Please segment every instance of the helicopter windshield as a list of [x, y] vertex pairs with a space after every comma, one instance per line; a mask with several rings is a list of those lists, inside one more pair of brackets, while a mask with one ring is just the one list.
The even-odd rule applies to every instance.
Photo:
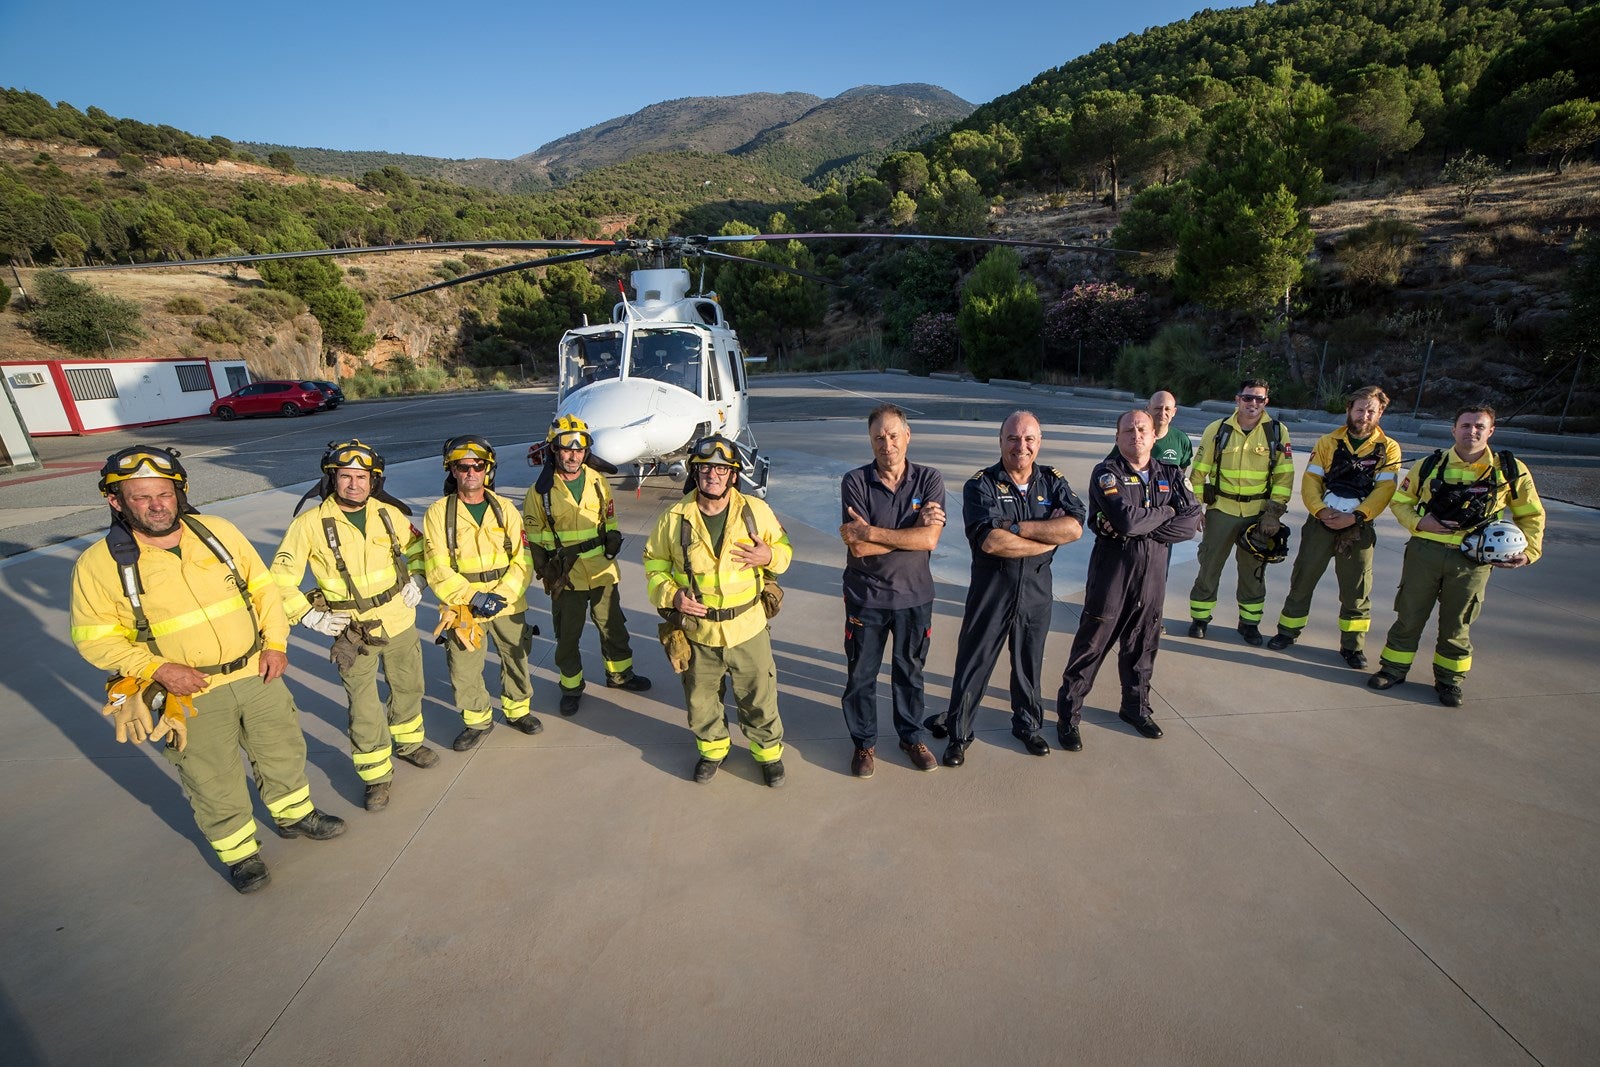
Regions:
[[701, 377], [703, 336], [694, 329], [678, 328], [634, 330], [628, 371], [630, 378], [648, 378], [681, 388], [697, 395], [701, 394]]
[[562, 350], [561, 379], [563, 396], [572, 390], [599, 380], [616, 378], [620, 376], [622, 348], [622, 335], [619, 330], [595, 335], [570, 335], [565, 339]]

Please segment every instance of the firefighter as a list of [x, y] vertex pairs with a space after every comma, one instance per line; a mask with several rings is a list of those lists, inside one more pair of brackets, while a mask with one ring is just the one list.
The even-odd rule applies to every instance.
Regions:
[[1292, 494], [1293, 468], [1291, 444], [1286, 428], [1265, 411], [1269, 393], [1264, 379], [1252, 378], [1240, 382], [1235, 413], [1207, 426], [1195, 455], [1193, 475], [1206, 508], [1202, 539], [1197, 552], [1198, 571], [1190, 593], [1191, 624], [1187, 636], [1204, 639], [1213, 616], [1222, 571], [1231, 549], [1235, 557], [1239, 616], [1238, 632], [1249, 645], [1264, 644], [1258, 627], [1264, 613], [1266, 560], [1240, 543], [1241, 536], [1254, 525], [1269, 540], [1277, 537]]
[[[1460, 409], [1453, 426], [1454, 447], [1422, 458], [1405, 475], [1393, 497], [1390, 510], [1412, 536], [1406, 545], [1400, 583], [1395, 600], [1396, 617], [1380, 655], [1380, 669], [1367, 680], [1370, 687], [1384, 691], [1404, 680], [1414, 661], [1421, 633], [1436, 605], [1440, 614], [1433, 670], [1437, 699], [1446, 707], [1460, 707], [1463, 701], [1462, 682], [1472, 663], [1471, 626], [1481, 609], [1492, 568], [1516, 569], [1539, 560], [1546, 515], [1529, 470], [1508, 451], [1493, 453], [1488, 446], [1495, 427], [1495, 409], [1483, 404]], [[1464, 552], [1486, 527], [1508, 513], [1526, 544], [1518, 551], [1483, 563]]]
[[546, 438], [545, 465], [524, 499], [522, 512], [530, 546], [533, 573], [541, 579], [552, 603], [551, 613], [556, 642], [555, 663], [560, 675], [560, 713], [565, 716], [576, 714], [585, 685], [580, 646], [586, 613], [599, 633], [607, 687], [642, 692], [652, 687], [649, 679], [634, 672], [630, 641], [618, 590], [620, 571], [615, 561], [622, 543], [609, 484], [601, 471], [590, 469], [592, 437], [584, 420], [568, 415], [554, 420]]
[[[372, 447], [357, 439], [329, 443], [320, 463], [322, 478], [299, 503], [320, 494], [320, 506], [294, 517], [271, 564], [289, 620], [333, 639], [330, 657], [338, 669], [347, 694], [352, 760], [365, 788], [365, 809], [378, 812], [388, 805], [393, 777], [392, 755], [422, 769], [438, 764], [438, 754], [425, 744], [422, 702], [424, 689], [423, 660], [415, 610], [423, 592], [422, 536], [408, 520], [412, 509], [383, 490], [384, 460]], [[299, 590], [308, 563], [316, 583], [315, 603]], [[386, 705], [379, 692], [378, 679], [380, 664], [390, 692]]]
[[1370, 598], [1376, 533], [1373, 524], [1393, 498], [1401, 460], [1401, 447], [1378, 426], [1389, 399], [1380, 387], [1369, 386], [1353, 391], [1347, 402], [1347, 425], [1318, 439], [1301, 480], [1301, 492], [1308, 514], [1291, 574], [1291, 587], [1277, 623], [1277, 632], [1266, 644], [1270, 650], [1284, 650], [1296, 642], [1307, 622], [1315, 587], [1333, 559], [1340, 595], [1340, 655], [1351, 668], [1363, 669], [1368, 665], [1363, 647], [1370, 620]]
[[[344, 832], [344, 821], [314, 808], [305, 771], [306, 745], [293, 699], [283, 681], [289, 625], [277, 586], [257, 552], [234, 525], [218, 517], [198, 517], [187, 501], [187, 476], [175, 450], [139, 445], [111, 454], [100, 472], [99, 486], [113, 512], [110, 531], [78, 558], [72, 574], [71, 637], [80, 654], [94, 666], [111, 672], [106, 713], [115, 719], [119, 742], [166, 736], [165, 757], [175, 765], [199, 828], [228, 870], [234, 888], [244, 894], [266, 887], [271, 877], [259, 851], [250, 795], [240, 773], [239, 748], [245, 748], [260, 797], [282, 836], [326, 840]], [[161, 715], [160, 725], [152, 725], [152, 704]]]
[[661, 625], [662, 639], [675, 670], [681, 673], [689, 726], [695, 737], [699, 756], [692, 775], [697, 783], [709, 783], [732, 747], [724, 712], [724, 679], [730, 679], [741, 728], [769, 788], [784, 785], [783, 728], [778, 709], [776, 676], [768, 620], [777, 610], [777, 588], [770, 578], [787, 570], [794, 555], [788, 537], [767, 503], [734, 488], [745, 462], [736, 444], [718, 433], [695, 442], [690, 458], [692, 490], [660, 516], [643, 552], [649, 599], [668, 620]]
[[1117, 455], [1098, 464], [1090, 477], [1089, 526], [1097, 537], [1089, 560], [1082, 612], [1058, 693], [1058, 740], [1064, 751], [1081, 751], [1081, 709], [1100, 666], [1114, 643], [1119, 645], [1118, 666], [1122, 689], [1119, 717], [1146, 738], [1159, 739], [1163, 732], [1153, 719], [1148, 692], [1161, 631], [1170, 545], [1192, 539], [1203, 513], [1179, 467], [1153, 459], [1154, 424], [1147, 411], [1134, 410], [1119, 416], [1117, 427]]
[[455, 699], [463, 717], [463, 729], [451, 743], [456, 752], [473, 749], [493, 727], [493, 701], [483, 680], [486, 634], [500, 656], [501, 705], [508, 725], [528, 735], [540, 733], [544, 726], [532, 712], [528, 661], [534, 629], [525, 621], [525, 595], [530, 568], [520, 511], [508, 500], [493, 491], [496, 456], [491, 443], [478, 435], [462, 435], [446, 440], [442, 452], [445, 471], [444, 496], [430, 506], [424, 517], [424, 558], [426, 581], [441, 604], [441, 622], [435, 638], [444, 645]]
[[1040, 679], [1044, 647], [1051, 620], [1052, 592], [1051, 564], [1056, 548], [1081, 538], [1085, 507], [1057, 468], [1035, 462], [1042, 440], [1039, 421], [1031, 412], [1016, 411], [1005, 420], [1000, 433], [1001, 461], [978, 471], [964, 484], [963, 520], [972, 553], [971, 574], [959, 636], [948, 712], [927, 723], [935, 738], [950, 738], [941, 761], [948, 767], [961, 767], [973, 738], [976, 712], [1003, 645], [1010, 645], [1012, 731], [1030, 754], [1045, 756], [1051, 750], [1040, 733], [1043, 723]]

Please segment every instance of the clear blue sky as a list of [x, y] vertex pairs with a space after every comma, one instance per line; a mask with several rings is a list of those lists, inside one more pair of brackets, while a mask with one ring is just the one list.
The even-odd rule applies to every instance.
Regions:
[[1125, 0], [1090, 4], [1067, 0], [905, 4], [866, 0], [773, 4], [757, 0], [654, 4], [471, 0], [339, 0], [263, 2], [0, 0], [0, 86], [28, 89], [53, 101], [233, 140], [352, 150], [380, 150], [456, 158], [518, 156], [568, 133], [670, 98], [795, 90], [827, 98], [860, 84], [932, 83], [978, 105], [1017, 88], [1047, 70], [1119, 37], [1187, 17], [1202, 6], [1191, 0]]

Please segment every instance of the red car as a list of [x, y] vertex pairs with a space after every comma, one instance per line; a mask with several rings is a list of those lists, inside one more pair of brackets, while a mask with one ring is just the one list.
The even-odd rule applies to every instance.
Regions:
[[264, 414], [280, 414], [287, 417], [313, 413], [324, 405], [327, 396], [313, 381], [257, 381], [212, 402], [210, 409], [211, 414], [225, 421], [241, 416]]

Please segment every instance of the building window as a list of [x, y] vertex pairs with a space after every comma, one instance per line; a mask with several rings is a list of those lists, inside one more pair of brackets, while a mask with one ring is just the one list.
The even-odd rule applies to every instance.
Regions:
[[249, 375], [246, 368], [238, 366], [229, 366], [225, 368], [230, 392], [236, 392], [249, 383]]
[[64, 372], [73, 399], [77, 401], [115, 399], [119, 396], [115, 383], [109, 369], [101, 367], [88, 367], [84, 368], [65, 368]]
[[209, 392], [212, 388], [209, 370], [205, 364], [177, 365], [176, 370], [181, 392]]

